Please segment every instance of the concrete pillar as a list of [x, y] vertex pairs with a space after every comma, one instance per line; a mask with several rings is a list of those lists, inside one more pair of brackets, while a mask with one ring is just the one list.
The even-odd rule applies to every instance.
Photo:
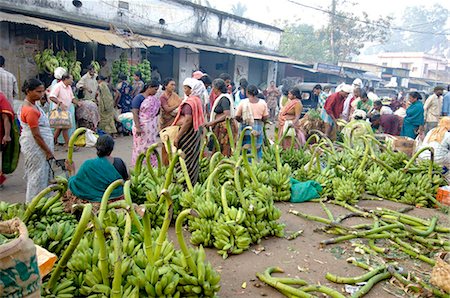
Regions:
[[278, 64], [278, 62], [270, 61], [269, 60], [268, 67], [267, 84], [268, 87], [270, 83], [272, 81], [273, 81], [277, 82]]
[[[196, 53], [188, 49], [181, 48], [174, 52], [174, 69], [177, 69], [177, 71], [173, 73], [177, 75], [178, 89], [178, 93], [181, 97], [184, 93], [183, 90], [183, 86], [182, 84], [184, 79], [191, 77], [193, 72], [198, 69], [199, 65], [199, 53]], [[178, 51], [178, 56], [177, 54]]]
[[249, 58], [247, 57], [239, 56], [235, 56], [234, 65], [234, 71], [233, 75], [234, 81], [237, 87], [238, 87], [239, 83], [240, 78], [246, 78], [248, 81], [249, 75]]

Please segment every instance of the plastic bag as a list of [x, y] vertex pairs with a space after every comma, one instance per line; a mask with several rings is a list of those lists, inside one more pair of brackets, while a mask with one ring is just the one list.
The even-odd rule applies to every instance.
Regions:
[[98, 137], [97, 133], [96, 135], [92, 130], [87, 129], [85, 133], [81, 135], [80, 134], [74, 144], [75, 146], [80, 147], [94, 147], [97, 141]]
[[36, 249], [37, 261], [38, 262], [39, 270], [41, 278], [45, 277], [48, 273], [50, 273], [57, 259], [56, 255], [37, 245], [35, 245]]
[[319, 197], [322, 190], [322, 186], [318, 182], [311, 180], [305, 182], [301, 182], [295, 179], [290, 178], [291, 184], [291, 198], [290, 202], [297, 203], [301, 202], [305, 202]]

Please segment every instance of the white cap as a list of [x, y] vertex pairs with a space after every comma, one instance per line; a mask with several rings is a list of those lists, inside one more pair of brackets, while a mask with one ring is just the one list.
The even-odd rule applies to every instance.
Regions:
[[358, 78], [354, 80], [352, 84], [355, 86], [362, 87], [363, 84], [361, 79]]
[[353, 87], [351, 85], [345, 84], [341, 86], [340, 91], [342, 91], [346, 93], [350, 93], [349, 94], [353, 92]]

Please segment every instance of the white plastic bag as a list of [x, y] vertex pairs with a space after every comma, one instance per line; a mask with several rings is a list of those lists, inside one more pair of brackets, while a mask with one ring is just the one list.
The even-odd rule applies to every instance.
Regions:
[[94, 147], [97, 141], [98, 137], [97, 133], [96, 135], [92, 130], [87, 129], [85, 133], [86, 145], [86, 147]]

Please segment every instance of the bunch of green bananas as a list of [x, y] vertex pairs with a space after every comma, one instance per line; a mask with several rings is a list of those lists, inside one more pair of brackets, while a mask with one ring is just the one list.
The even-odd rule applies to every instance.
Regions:
[[427, 173], [422, 174], [418, 173], [413, 175], [412, 176], [409, 184], [403, 196], [400, 200], [400, 202], [411, 205], [414, 205], [418, 207], [425, 207], [432, 206], [433, 203], [430, 201], [429, 194], [435, 194], [439, 185], [441, 181], [441, 175], [434, 175], [431, 180]]
[[14, 203], [15, 204], [4, 202], [5, 201], [0, 201], [0, 221], [5, 221], [17, 217], [21, 218], [23, 214], [25, 211], [25, 206], [24, 204]]
[[151, 67], [150, 63], [147, 59], [143, 59], [143, 61], [137, 65], [137, 70], [139, 70], [140, 71], [142, 75], [142, 79], [145, 81], [147, 81], [151, 79]]
[[231, 222], [225, 222], [223, 218], [221, 218], [214, 227], [213, 233], [215, 241], [214, 242], [214, 246], [218, 249], [218, 253], [225, 259], [227, 258], [229, 254], [239, 254], [248, 249], [252, 241], [249, 233], [245, 227], [233, 221]]
[[289, 201], [291, 197], [291, 192], [290, 190], [291, 186], [290, 179], [291, 173], [291, 169], [288, 164], [284, 164], [281, 170], [274, 170], [269, 173], [269, 181], [268, 186], [269, 184], [272, 188], [274, 201]]
[[112, 64], [112, 75], [113, 83], [115, 84], [119, 81], [118, 78], [119, 74], [124, 74], [128, 76], [130, 73], [130, 66], [126, 52], [123, 52], [118, 60], [115, 60]]
[[351, 177], [347, 177], [337, 178], [333, 179], [333, 197], [338, 201], [346, 202], [352, 205], [356, 204], [360, 198], [362, 193], [363, 193], [364, 189], [361, 185], [360, 181], [359, 181], [354, 178], [350, 176]]
[[90, 64], [94, 69], [97, 74], [100, 71], [101, 67], [98, 61], [92, 60]]
[[59, 63], [58, 59], [54, 56], [54, 54], [53, 50], [49, 49], [45, 49], [42, 53], [37, 53], [34, 57], [34, 59], [39, 70], [41, 71], [45, 71], [52, 74], [57, 67], [59, 67]]

